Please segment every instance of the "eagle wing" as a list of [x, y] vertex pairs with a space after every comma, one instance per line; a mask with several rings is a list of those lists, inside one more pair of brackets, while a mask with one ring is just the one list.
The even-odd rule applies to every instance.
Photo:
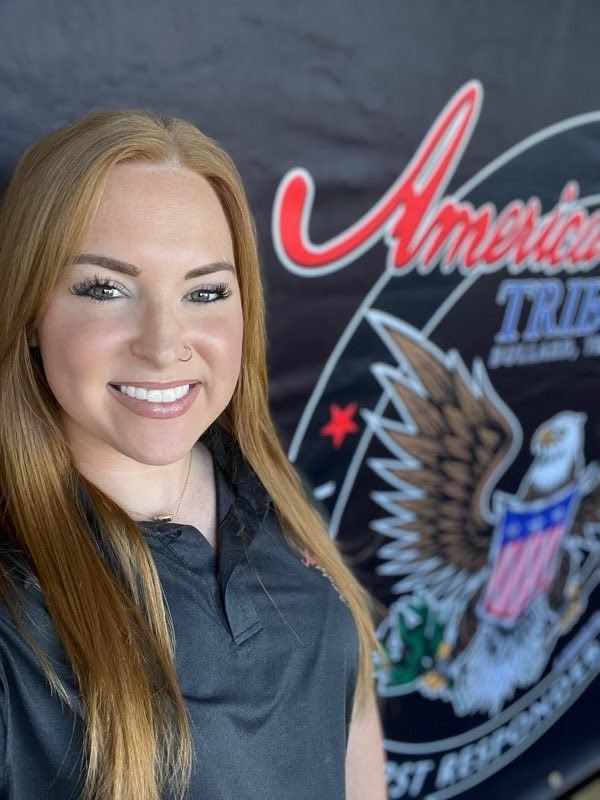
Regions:
[[522, 432], [518, 421], [496, 394], [480, 361], [475, 361], [471, 375], [456, 351], [444, 353], [414, 328], [383, 312], [371, 312], [367, 317], [397, 360], [397, 365], [375, 364], [372, 369], [398, 413], [401, 422], [383, 418], [374, 412], [363, 412], [370, 426], [392, 455], [392, 459], [370, 459], [370, 465], [396, 490], [373, 493], [372, 498], [394, 515], [378, 521], [373, 526], [394, 540], [380, 547], [378, 554], [385, 562], [376, 569], [381, 574], [405, 576], [392, 588], [399, 593], [424, 585], [440, 599], [456, 592], [463, 594], [480, 582], [480, 572], [487, 562], [492, 531], [489, 494], [520, 448]]

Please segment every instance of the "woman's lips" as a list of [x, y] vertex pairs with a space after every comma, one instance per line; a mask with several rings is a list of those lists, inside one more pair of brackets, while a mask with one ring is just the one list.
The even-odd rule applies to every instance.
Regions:
[[110, 384], [107, 384], [108, 391], [115, 397], [115, 399], [128, 409], [141, 416], [160, 419], [166, 419], [179, 416], [189, 410], [196, 398], [202, 386], [201, 382], [189, 387], [190, 388], [187, 394], [180, 398], [174, 401], [165, 403], [154, 403], [132, 397], [122, 392]]

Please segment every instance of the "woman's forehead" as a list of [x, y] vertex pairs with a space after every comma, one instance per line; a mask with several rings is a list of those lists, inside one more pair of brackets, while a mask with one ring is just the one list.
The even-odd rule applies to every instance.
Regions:
[[177, 212], [199, 214], [201, 209], [203, 215], [210, 213], [225, 216], [215, 190], [205, 177], [185, 168], [147, 164], [119, 164], [112, 169], [107, 179], [100, 202], [100, 208], [118, 207], [125, 210], [129, 208], [154, 210], [159, 208], [171, 213]]
[[159, 170], [124, 170], [131, 165], [124, 165], [123, 173], [116, 177], [110, 176], [96, 213], [84, 239], [82, 250], [92, 251], [102, 244], [112, 243], [129, 251], [131, 246], [134, 252], [141, 247], [140, 258], [146, 250], [149, 257], [174, 258], [203, 257], [208, 260], [232, 258], [232, 244], [229, 224], [216, 194], [206, 179], [189, 171]]

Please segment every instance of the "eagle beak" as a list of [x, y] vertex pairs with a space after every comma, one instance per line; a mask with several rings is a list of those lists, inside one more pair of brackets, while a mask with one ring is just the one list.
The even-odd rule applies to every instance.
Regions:
[[551, 428], [546, 428], [542, 430], [539, 436], [539, 442], [543, 445], [550, 445], [554, 443], [555, 439], [554, 433]]

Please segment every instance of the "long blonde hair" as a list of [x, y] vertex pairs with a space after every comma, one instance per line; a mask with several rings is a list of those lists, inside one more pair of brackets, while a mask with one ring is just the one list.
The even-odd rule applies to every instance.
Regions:
[[[357, 712], [363, 709], [373, 684], [373, 651], [386, 656], [373, 631], [374, 599], [354, 577], [280, 444], [268, 407], [265, 314], [254, 223], [237, 168], [220, 146], [190, 123], [176, 118], [160, 117], [142, 109], [109, 109], [90, 113], [36, 140], [21, 157], [0, 205], [0, 277], [5, 288], [0, 294], [0, 474], [1, 542], [6, 552], [19, 553], [44, 596], [49, 614], [75, 676], [84, 724], [86, 765], [83, 797], [89, 800], [157, 800], [165, 784], [182, 797], [188, 784], [194, 755], [187, 714], [174, 667], [173, 633], [166, 614], [156, 567], [138, 525], [118, 505], [78, 471], [59, 421], [59, 407], [45, 378], [38, 352], [28, 347], [27, 333], [38, 325], [49, 297], [73, 262], [95, 214], [111, 169], [122, 162], [149, 162], [189, 168], [207, 179], [217, 194], [231, 229], [244, 318], [244, 332], [241, 371], [234, 395], [217, 422], [238, 441], [243, 454], [271, 496], [286, 540], [302, 555], [306, 546], [342, 592], [355, 620], [360, 642], [359, 668], [355, 702]], [[20, 623], [14, 601], [17, 589], [7, 570], [0, 578], [0, 595], [38, 656], [52, 688], [74, 713], [74, 703], [44, 654]], [[98, 523], [94, 536], [78, 496], [78, 481], [90, 496]]]

